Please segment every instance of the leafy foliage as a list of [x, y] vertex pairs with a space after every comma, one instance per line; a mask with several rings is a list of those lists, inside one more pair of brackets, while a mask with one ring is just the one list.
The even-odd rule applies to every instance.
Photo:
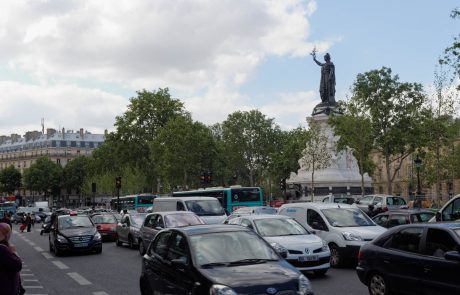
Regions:
[[52, 161], [46, 157], [42, 157], [37, 159], [35, 163], [25, 170], [23, 178], [24, 180], [24, 186], [31, 191], [35, 191], [39, 193], [45, 193], [45, 195], [51, 193], [55, 195], [59, 194], [62, 182], [62, 167]]
[[21, 186], [21, 179], [22, 177], [20, 171], [17, 169], [12, 165], [0, 171], [0, 190], [9, 194], [11, 194], [17, 189]]

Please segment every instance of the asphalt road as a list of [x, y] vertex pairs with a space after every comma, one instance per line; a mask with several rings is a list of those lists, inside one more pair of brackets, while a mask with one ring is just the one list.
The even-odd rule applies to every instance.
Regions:
[[[68, 255], [61, 257], [56, 257], [49, 251], [47, 234], [40, 236], [39, 231], [41, 224], [37, 224], [30, 233], [19, 233], [18, 226], [14, 225], [14, 231], [11, 242], [16, 246], [17, 250], [23, 261], [23, 268], [21, 275], [27, 294], [35, 295], [42, 294], [56, 295], [65, 294], [119, 295], [131, 294], [135, 295], [140, 294], [138, 284], [141, 268], [141, 258], [137, 250], [132, 250], [125, 246], [119, 248], [112, 242], [104, 242], [102, 254], [90, 254]], [[328, 273], [322, 277], [306, 274], [311, 281], [316, 294], [342, 295], [346, 294], [361, 295], [368, 294], [366, 287], [360, 283], [353, 267], [342, 269], [330, 269]]]

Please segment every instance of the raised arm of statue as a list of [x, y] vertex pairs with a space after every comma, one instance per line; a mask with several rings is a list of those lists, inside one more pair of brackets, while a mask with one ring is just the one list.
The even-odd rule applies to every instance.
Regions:
[[319, 66], [323, 66], [324, 64], [320, 62], [316, 59], [316, 55], [313, 55], [313, 59], [317, 65], [318, 63]]

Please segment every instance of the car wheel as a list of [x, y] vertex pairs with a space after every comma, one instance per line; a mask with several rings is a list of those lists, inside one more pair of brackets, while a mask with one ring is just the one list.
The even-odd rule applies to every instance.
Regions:
[[343, 258], [340, 254], [339, 248], [337, 245], [333, 244], [329, 245], [331, 255], [330, 260], [331, 267], [333, 267], [337, 268], [342, 266], [343, 262]]
[[133, 240], [132, 236], [128, 236], [128, 240], [129, 248], [133, 249], [135, 248], [134, 244], [134, 240]]
[[143, 239], [139, 239], [138, 241], [139, 247], [139, 252], [142, 257], [145, 253], [146, 252], [144, 244], [142, 240]]
[[116, 246], [122, 246], [122, 243], [119, 239], [118, 235], [117, 234], [116, 241]]
[[323, 276], [327, 273], [328, 269], [322, 269], [320, 270], [314, 271], [314, 274], [317, 276]]
[[386, 295], [390, 294], [389, 288], [384, 277], [381, 274], [375, 273], [370, 276], [368, 288], [369, 292], [370, 295]]

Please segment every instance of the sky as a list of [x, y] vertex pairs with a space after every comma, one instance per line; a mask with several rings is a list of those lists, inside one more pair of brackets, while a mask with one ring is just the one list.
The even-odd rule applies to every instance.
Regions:
[[102, 0], [2, 0], [0, 4], [0, 135], [23, 134], [27, 131], [40, 130], [42, 117], [46, 128], [78, 130], [82, 128], [93, 133], [114, 130], [115, 117], [123, 114], [136, 91], [169, 88], [172, 97], [180, 99], [195, 120], [208, 124], [223, 122], [233, 111], [258, 109], [285, 130], [306, 125], [305, 120], [320, 101], [319, 91], [320, 67], [313, 62], [310, 53], [316, 46], [319, 61], [327, 51], [336, 67], [336, 100], [346, 100], [357, 74], [389, 66], [402, 82], [416, 82], [430, 88], [438, 58], [460, 32], [460, 21], [450, 18], [450, 12], [460, 5], [457, 0], [315, 0], [157, 0], [153, 1], [137, 0], [124, 1]]

